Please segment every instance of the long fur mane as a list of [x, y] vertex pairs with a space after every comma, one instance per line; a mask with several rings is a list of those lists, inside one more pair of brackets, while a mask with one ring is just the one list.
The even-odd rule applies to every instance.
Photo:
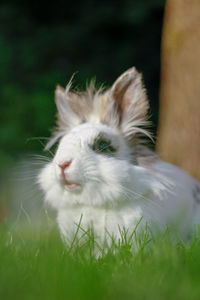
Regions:
[[147, 98], [145, 89], [143, 87], [141, 76], [134, 68], [132, 68], [118, 78], [111, 88], [106, 90], [103, 86], [97, 89], [93, 79], [84, 91], [72, 90], [72, 79], [67, 85], [65, 89], [59, 86], [57, 86], [55, 93], [56, 104], [58, 109], [57, 120], [57, 125], [52, 137], [46, 146], [48, 150], [57, 140], [68, 132], [74, 127], [86, 122], [95, 123], [100, 123], [105, 124], [113, 128], [118, 128], [121, 132], [130, 148], [134, 149], [137, 144], [144, 144], [144, 137], [152, 138], [152, 136], [148, 129], [150, 123], [148, 120], [148, 112], [149, 104]]

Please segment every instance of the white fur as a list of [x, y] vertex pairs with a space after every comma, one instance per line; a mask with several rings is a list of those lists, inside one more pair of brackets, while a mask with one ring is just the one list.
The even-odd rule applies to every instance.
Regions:
[[[63, 137], [53, 160], [44, 168], [39, 177], [40, 184], [45, 192], [45, 200], [58, 211], [58, 223], [62, 233], [69, 241], [77, 230], [77, 226], [82, 214], [82, 221], [81, 226], [86, 230], [92, 225], [97, 236], [104, 242], [106, 231], [118, 238], [120, 238], [119, 226], [129, 228], [130, 233], [132, 231], [141, 217], [144, 217], [140, 225], [141, 230], [147, 221], [151, 225], [156, 225], [163, 229], [166, 226], [174, 225], [181, 234], [186, 234], [192, 229], [195, 212], [195, 203], [192, 192], [197, 182], [185, 172], [174, 166], [160, 161], [152, 164], [152, 168], [147, 169], [130, 163], [129, 150], [119, 132], [115, 131], [104, 125], [98, 124], [84, 124], [76, 127], [69, 133]], [[93, 139], [99, 132], [104, 133], [114, 140], [119, 149], [116, 157], [108, 157], [99, 153], [95, 153], [89, 146]], [[68, 177], [71, 181], [82, 184], [80, 190], [70, 191], [60, 182], [59, 176], [61, 171], [58, 165], [68, 160], [72, 160], [71, 166], [67, 169]]]
[[[153, 228], [161, 229], [170, 226], [183, 236], [191, 231], [195, 223], [199, 223], [198, 215], [200, 215], [198, 201], [194, 195], [195, 189], [200, 189], [200, 184], [194, 179], [179, 168], [158, 159], [153, 161], [146, 167], [135, 164], [132, 155], [132, 149], [128, 145], [124, 128], [125, 120], [120, 128], [119, 122], [111, 122], [111, 126], [102, 123], [95, 115], [88, 117], [88, 122], [81, 124], [75, 114], [71, 112], [69, 105], [65, 106], [63, 97], [59, 107], [63, 127], [66, 122], [66, 132], [62, 126], [61, 139], [53, 160], [45, 166], [38, 178], [39, 183], [45, 193], [45, 201], [57, 210], [57, 221], [62, 234], [68, 242], [72, 240], [81, 217], [81, 230], [86, 230], [92, 226], [97, 237], [102, 243], [108, 237], [107, 232], [117, 238], [121, 239], [119, 227], [128, 229], [130, 234], [142, 217], [139, 227], [142, 230], [147, 222]], [[95, 152], [92, 148], [95, 138], [100, 134], [106, 136], [112, 143], [117, 150], [116, 154], [110, 155]], [[65, 171], [68, 180], [81, 185], [77, 189], [71, 190], [60, 180], [61, 170], [59, 165], [71, 160], [71, 164]], [[65, 120], [65, 109], [70, 115], [71, 129]], [[134, 127], [133, 134], [135, 134], [135, 126], [130, 121], [128, 133], [131, 134], [131, 126]], [[136, 118], [132, 117], [133, 122]]]

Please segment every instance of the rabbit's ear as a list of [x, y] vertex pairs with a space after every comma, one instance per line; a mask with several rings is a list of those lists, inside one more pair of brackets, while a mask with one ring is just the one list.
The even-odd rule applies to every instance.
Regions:
[[80, 124], [80, 119], [77, 114], [73, 111], [69, 103], [70, 101], [70, 94], [69, 90], [71, 85], [71, 81], [66, 87], [66, 89], [61, 88], [63, 87], [57, 86], [55, 93], [55, 100], [58, 112], [58, 124], [57, 124], [60, 130], [65, 130], [71, 128]]
[[58, 113], [57, 114], [57, 127], [54, 132], [52, 137], [47, 144], [45, 148], [47, 150], [51, 148], [56, 142], [59, 138], [63, 136], [69, 129], [74, 127], [80, 124], [80, 119], [77, 114], [76, 115], [69, 104], [70, 93], [69, 90], [71, 85], [71, 81], [66, 87], [66, 89], [63, 88], [59, 86], [56, 87], [55, 94], [55, 100], [57, 108]]
[[147, 114], [149, 106], [147, 99], [146, 92], [143, 86], [142, 79], [141, 75], [137, 71], [134, 67], [128, 70], [119, 77], [115, 82], [111, 88], [110, 93], [111, 98], [114, 100], [114, 104], [118, 113], [119, 121], [119, 125], [127, 138], [131, 138], [134, 134], [139, 132], [144, 134], [149, 135], [147, 131], [141, 128], [147, 124]]

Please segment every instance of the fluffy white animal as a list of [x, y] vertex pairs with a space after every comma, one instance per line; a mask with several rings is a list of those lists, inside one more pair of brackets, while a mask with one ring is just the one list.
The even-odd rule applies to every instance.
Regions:
[[158, 156], [143, 145], [141, 136], [151, 136], [145, 128], [148, 123], [147, 119], [148, 103], [146, 93], [143, 87], [141, 76], [133, 67], [119, 77], [109, 90], [97, 90], [91, 85], [86, 92], [70, 92], [71, 81], [66, 88], [56, 87], [56, 103], [58, 111], [58, 125], [57, 130], [47, 146], [48, 149], [59, 140], [57, 150], [52, 161], [45, 166], [39, 174], [38, 181], [45, 195], [45, 201], [57, 210], [57, 221], [62, 234], [68, 243], [73, 238], [81, 217], [81, 229], [86, 230], [93, 227], [96, 238], [103, 243], [108, 237], [107, 233], [117, 239], [121, 239], [120, 228], [126, 229], [131, 234], [140, 219], [139, 228], [143, 229], [146, 223], [153, 228], [164, 228], [171, 225], [180, 234], [188, 234], [200, 220], [200, 184], [187, 173], [175, 166], [160, 160]]

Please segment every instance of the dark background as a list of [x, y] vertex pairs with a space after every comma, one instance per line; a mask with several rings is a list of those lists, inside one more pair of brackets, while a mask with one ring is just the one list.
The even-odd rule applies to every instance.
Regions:
[[123, 72], [132, 66], [136, 66], [143, 75], [145, 84], [147, 88], [151, 106], [151, 111], [154, 131], [156, 131], [158, 116], [158, 100], [160, 73], [160, 48], [165, 0], [125, 0], [121, 1], [111, 0], [93, 1], [89, 0], [79, 1], [58, 1], [46, 4], [35, 1], [16, 1], [15, 2], [1, 1], [0, 6], [0, 87], [1, 115], [0, 138], [1, 143], [0, 152], [0, 164], [2, 168], [22, 157], [27, 153], [38, 153], [42, 150], [42, 146], [38, 140], [30, 139], [34, 137], [48, 137], [50, 133], [49, 129], [53, 128], [55, 117], [54, 92], [55, 87], [58, 83], [65, 86], [73, 73], [78, 71], [73, 84], [84, 89], [86, 81], [96, 77], [96, 82], [103, 83], [108, 87]]

